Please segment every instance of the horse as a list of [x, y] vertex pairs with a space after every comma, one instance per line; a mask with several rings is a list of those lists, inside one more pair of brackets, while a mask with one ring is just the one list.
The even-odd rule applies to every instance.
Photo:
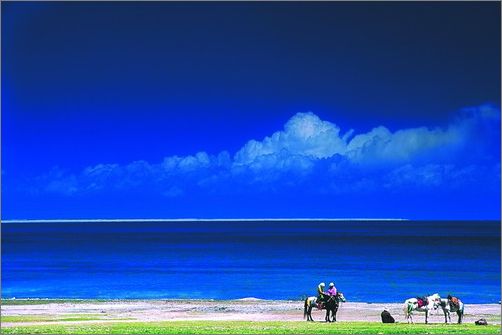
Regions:
[[324, 302], [324, 306], [321, 306], [317, 301], [318, 298], [314, 296], [306, 298], [304, 304], [304, 317], [309, 321], [314, 321], [311, 314], [313, 306], [321, 309], [326, 309], [326, 313], [325, 320], [327, 322], [331, 322], [330, 312], [332, 314], [334, 322], [336, 319], [336, 314], [339, 307], [339, 302], [345, 302], [346, 300], [343, 293], [339, 292], [334, 296], [330, 296], [326, 302]]
[[415, 311], [425, 312], [425, 323], [428, 324], [428, 318], [429, 310], [436, 310], [441, 300], [440, 295], [436, 293], [432, 295], [427, 297], [426, 298], [427, 304], [418, 308], [418, 298], [413, 298], [407, 299], [404, 304], [404, 313], [407, 321], [413, 323], [412, 315], [414, 310]]
[[449, 299], [440, 299], [440, 304], [439, 304], [442, 309], [444, 313], [445, 319], [445, 323], [448, 323], [448, 319], [451, 324], [451, 320], [450, 313], [452, 312], [456, 312], [458, 316], [458, 324], [461, 324], [464, 314], [464, 306], [463, 302], [459, 299], [458, 300], [458, 306], [453, 304]]
[[317, 307], [317, 297], [313, 296], [312, 297], [308, 297], [305, 299], [304, 306], [304, 318], [308, 319], [305, 321], [314, 321], [311, 315], [312, 309], [314, 306]]
[[[336, 322], [336, 314], [339, 308], [340, 304], [340, 302], [346, 302], [346, 300], [342, 292], [337, 292], [336, 296], [331, 296], [328, 300], [325, 305], [326, 307], [326, 316], [325, 320], [328, 322], [332, 322]], [[331, 321], [330, 314], [331, 311], [332, 318], [333, 320]]]

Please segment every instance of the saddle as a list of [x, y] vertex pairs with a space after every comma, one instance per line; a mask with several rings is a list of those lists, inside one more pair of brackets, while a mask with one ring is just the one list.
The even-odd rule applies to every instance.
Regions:
[[326, 303], [330, 301], [332, 297], [324, 294], [316, 299], [316, 305], [318, 309], [325, 309], [325, 307]]
[[452, 298], [448, 300], [450, 300], [450, 305], [454, 306], [455, 307], [459, 308], [459, 299], [456, 297], [450, 297]]
[[416, 298], [417, 300], [418, 308], [420, 308], [426, 305], [427, 305], [427, 301], [426, 298], [422, 297], [418, 297]]

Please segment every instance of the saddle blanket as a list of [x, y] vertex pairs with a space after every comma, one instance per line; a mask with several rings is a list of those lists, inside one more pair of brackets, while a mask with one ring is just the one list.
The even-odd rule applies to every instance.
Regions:
[[454, 297], [452, 297], [450, 301], [450, 305], [454, 306], [455, 307], [459, 307], [459, 302], [458, 298]]

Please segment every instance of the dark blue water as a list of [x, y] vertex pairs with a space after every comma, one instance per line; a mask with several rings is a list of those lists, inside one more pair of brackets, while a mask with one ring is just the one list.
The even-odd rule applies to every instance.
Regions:
[[317, 283], [334, 281], [350, 301], [387, 302], [401, 301], [406, 298], [429, 293], [456, 294], [468, 303], [497, 303], [500, 299], [500, 222], [177, 222], [144, 222], [130, 223], [2, 223], [2, 298], [18, 297], [63, 298], [201, 298], [228, 299], [250, 297], [269, 299], [297, 299], [307, 295], [314, 295]]

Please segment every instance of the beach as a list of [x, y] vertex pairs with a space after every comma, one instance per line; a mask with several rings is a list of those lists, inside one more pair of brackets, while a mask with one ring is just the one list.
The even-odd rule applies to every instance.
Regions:
[[[117, 300], [113, 301], [81, 300], [56, 301], [46, 300], [3, 300], [2, 305], [2, 327], [27, 326], [50, 324], [94, 323], [188, 321], [287, 321], [303, 321], [303, 301], [273, 301], [248, 298], [238, 300]], [[347, 302], [341, 305], [336, 318], [340, 322], [370, 322], [381, 323], [380, 314], [386, 308], [400, 324], [405, 322], [401, 303], [369, 303]], [[483, 317], [491, 324], [501, 324], [501, 310], [499, 304], [465, 304], [465, 312], [464, 323], [470, 324]], [[444, 323], [443, 311], [439, 309], [433, 312], [429, 319], [429, 323]], [[325, 311], [313, 309], [313, 318], [317, 321], [324, 321]], [[424, 323], [424, 314], [416, 312], [414, 316], [415, 323]], [[452, 314], [452, 323], [457, 322], [456, 314]]]

